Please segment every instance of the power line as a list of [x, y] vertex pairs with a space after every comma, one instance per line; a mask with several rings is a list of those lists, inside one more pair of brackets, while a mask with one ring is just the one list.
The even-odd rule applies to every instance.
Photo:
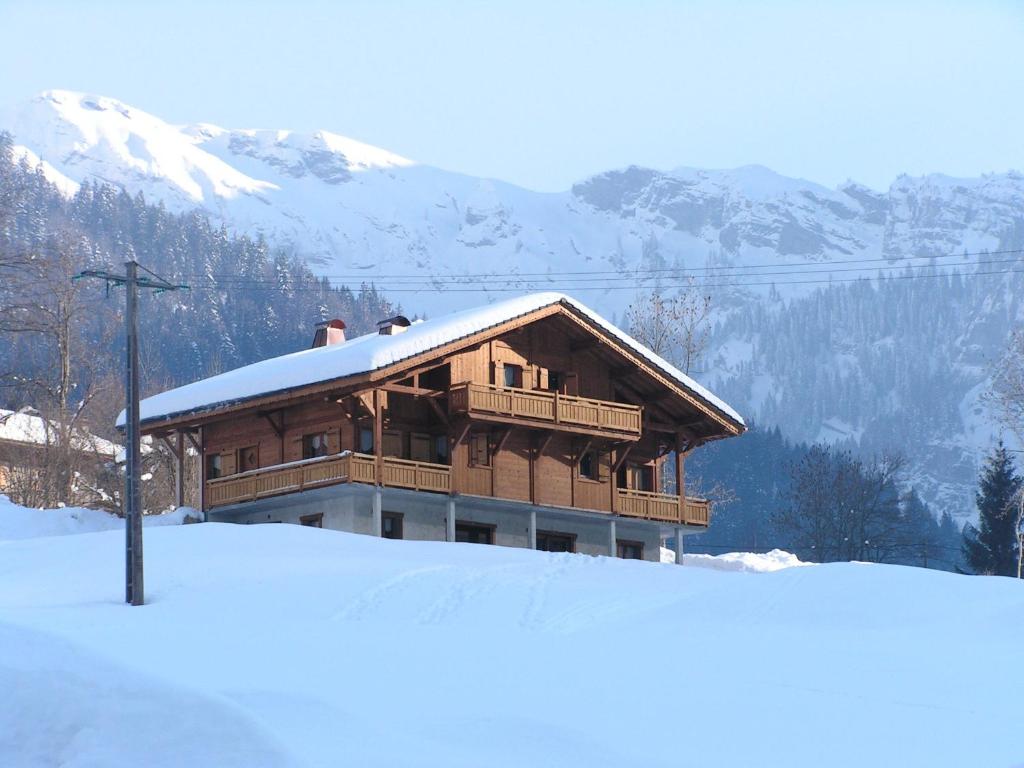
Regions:
[[[880, 262], [891, 262], [895, 259], [904, 259], [908, 261], [931, 261], [937, 259], [964, 258], [979, 256], [1024, 255], [1024, 249], [1002, 249], [1000, 250], [939, 254], [928, 256], [901, 256], [873, 257], [854, 259], [841, 259], [818, 263], [798, 262], [740, 265], [708, 265], [692, 268], [682, 267], [634, 268], [603, 270], [580, 270], [576, 271], [550, 270], [542, 272], [528, 272], [498, 271], [452, 274], [445, 278], [492, 278], [496, 279], [533, 277], [540, 278], [582, 275], [587, 276], [606, 275], [613, 278], [626, 274], [646, 275], [690, 273], [696, 271], [740, 271], [786, 267], [822, 267], [815, 272], [831, 271], [832, 264], [876, 264]], [[341, 280], [363, 280], [423, 278], [419, 273], [381, 273], [355, 272], [347, 274], [323, 274], [316, 277]], [[882, 268], [891, 269], [929, 266], [928, 264], [892, 263]], [[188, 275], [192, 277], [212, 277], [225, 280], [236, 279], [235, 275], [205, 274]], [[971, 262], [976, 263], [995, 263], [991, 262]]]
[[[883, 270], [892, 270], [882, 276], [887, 277], [895, 276], [891, 271], [913, 269], [911, 265], [895, 265], [891, 267], [879, 267], [875, 269], [863, 267], [847, 267], [835, 269], [803, 270], [793, 270], [766, 272], [742, 276], [753, 278], [776, 276], [829, 275], [836, 273], [864, 272]], [[432, 276], [407, 277], [401, 278], [397, 285], [403, 287], [414, 287], [435, 288], [438, 281], [447, 280], [460, 284], [473, 283], [484, 287], [496, 281], [505, 287], [514, 276], [510, 274], [498, 280], [470, 280], [465, 275], [454, 274], [443, 278]], [[276, 288], [280, 285], [270, 278], [253, 278], [238, 277], [226, 278], [218, 283], [248, 283], [265, 285]], [[579, 283], [607, 282], [613, 279], [608, 277], [579, 277], [556, 281], [560, 285], [573, 286]], [[1010, 259], [981, 260], [972, 262], [970, 266], [998, 264], [1015, 264], [1021, 262], [1022, 256]], [[525, 280], [524, 283], [532, 284], [555, 281]], [[714, 279], [729, 279], [734, 275], [716, 275]], [[627, 271], [620, 274], [616, 280], [631, 274]], [[865, 274], [864, 278], [877, 277], [877, 274]], [[951, 272], [934, 273], [938, 275], [955, 274]], [[706, 284], [696, 282], [691, 284], [698, 287]], [[926, 269], [928, 265], [921, 265], [919, 269]], [[955, 272], [960, 275], [973, 273]], [[678, 274], [685, 270], [676, 270]]]
[[[918, 274], [908, 274], [866, 275], [858, 277], [804, 280], [775, 280], [756, 282], [699, 283], [661, 284], [662, 289], [685, 288], [729, 288], [840, 284], [880, 280], [909, 280], [959, 277], [964, 279], [989, 276], [1013, 274], [1024, 274], [1024, 269], [1008, 269], [971, 272], [961, 272], [955, 271]], [[472, 286], [456, 281], [456, 287], [448, 287], [444, 285], [445, 280], [440, 279], [417, 287], [401, 284], [397, 287], [373, 283], [374, 287], [386, 293], [421, 293], [427, 291], [436, 291], [450, 293], [492, 293], [521, 292], [529, 288], [522, 286], [510, 286], [506, 283], [499, 286], [476, 285]], [[328, 293], [336, 288], [329, 286], [291, 287], [267, 284], [268, 281], [253, 279], [240, 279], [231, 282], [192, 286], [193, 290], [220, 291], [238, 288], [251, 292], [265, 291], [276, 292]], [[636, 290], [647, 286], [640, 283], [623, 284], [623, 280], [617, 280], [612, 284], [597, 286], [567, 286], [563, 283], [552, 281], [552, 285], [544, 286], [550, 289], [563, 288], [578, 291], [606, 291]], [[535, 282], [528, 286], [535, 289], [539, 287]]]

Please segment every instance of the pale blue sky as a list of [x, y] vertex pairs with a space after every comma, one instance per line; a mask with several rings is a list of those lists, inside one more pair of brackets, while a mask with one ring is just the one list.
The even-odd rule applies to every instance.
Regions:
[[1024, 167], [1024, 2], [927, 3], [669, 2], [398, 2], [71, 2], [0, 0], [0, 104], [12, 104], [46, 88], [64, 88], [110, 95], [174, 122], [208, 121], [232, 127], [326, 128], [447, 169], [500, 178], [537, 189], [558, 190], [591, 173], [625, 165], [723, 167], [756, 163], [832, 186], [849, 177], [884, 188], [899, 172], [969, 175]]

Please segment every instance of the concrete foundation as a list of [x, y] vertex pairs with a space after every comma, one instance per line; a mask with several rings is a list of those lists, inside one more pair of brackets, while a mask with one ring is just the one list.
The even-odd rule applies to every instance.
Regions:
[[658, 523], [600, 513], [543, 506], [491, 498], [459, 495], [455, 496], [357, 484], [341, 484], [333, 486], [216, 508], [207, 514], [210, 521], [247, 524], [264, 523], [299, 523], [301, 518], [322, 514], [322, 528], [380, 536], [382, 514], [401, 513], [403, 539], [454, 542], [456, 521], [494, 525], [494, 543], [503, 546], [535, 548], [537, 530], [575, 535], [576, 553], [615, 556], [617, 539], [643, 543], [643, 560], [660, 561], [661, 538], [671, 532], [699, 533], [699, 528], [668, 528]]

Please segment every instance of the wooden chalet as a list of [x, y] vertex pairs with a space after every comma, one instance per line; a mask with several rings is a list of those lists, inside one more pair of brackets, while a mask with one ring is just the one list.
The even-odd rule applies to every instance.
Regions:
[[[528, 295], [422, 322], [396, 317], [381, 321], [378, 332], [346, 340], [344, 323], [336, 320], [317, 327], [312, 349], [267, 360], [148, 398], [141, 403], [142, 432], [178, 442], [190, 439], [203, 458], [201, 505], [208, 519], [242, 522], [294, 522], [392, 537], [482, 542], [657, 560], [663, 536], [703, 531], [709, 523], [709, 502], [685, 494], [685, 457], [704, 442], [741, 434], [744, 421], [728, 406], [665, 361], [578, 302], [558, 293]], [[669, 455], [678, 457], [672, 477], [662, 478]]]

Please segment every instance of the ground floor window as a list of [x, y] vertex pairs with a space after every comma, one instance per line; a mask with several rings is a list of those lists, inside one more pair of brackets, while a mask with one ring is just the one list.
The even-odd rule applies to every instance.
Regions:
[[322, 528], [323, 514], [315, 514], [305, 515], [300, 517], [300, 523], [302, 526]]
[[643, 543], [637, 541], [617, 540], [617, 557], [624, 559], [635, 559], [639, 560], [643, 559]]
[[456, 522], [455, 530], [457, 542], [485, 544], [494, 544], [494, 536], [495, 526], [489, 525], [470, 523]]
[[541, 551], [552, 552], [575, 552], [575, 535], [571, 534], [548, 531], [537, 531], [537, 549]]
[[389, 539], [403, 539], [403, 515], [399, 513], [383, 512], [381, 520], [381, 537]]

